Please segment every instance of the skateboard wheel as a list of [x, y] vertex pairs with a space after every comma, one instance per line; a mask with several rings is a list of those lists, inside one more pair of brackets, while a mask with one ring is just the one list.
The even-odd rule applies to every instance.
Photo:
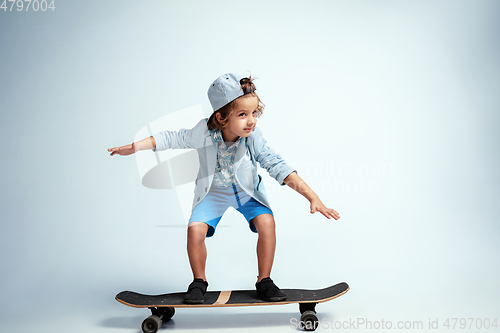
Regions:
[[155, 333], [161, 328], [162, 324], [162, 320], [156, 315], [151, 315], [143, 321], [142, 326], [142, 331], [145, 333]]
[[165, 322], [171, 319], [175, 313], [175, 308], [171, 307], [165, 307], [163, 311], [163, 317], [161, 318], [163, 322]]
[[315, 312], [310, 310], [308, 310], [301, 314], [301, 324], [304, 330], [307, 331], [315, 331], [319, 324], [318, 317], [317, 317]]

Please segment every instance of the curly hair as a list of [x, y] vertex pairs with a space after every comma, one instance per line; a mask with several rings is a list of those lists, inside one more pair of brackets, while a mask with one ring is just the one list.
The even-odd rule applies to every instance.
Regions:
[[[236, 99], [227, 104], [221, 108], [213, 112], [209, 119], [207, 123], [208, 128], [211, 130], [219, 129], [222, 130], [227, 124], [230, 116], [234, 110], [238, 99], [249, 96], [257, 97], [258, 101], [258, 105], [256, 109], [258, 118], [262, 115], [265, 106], [255, 92], [256, 88], [251, 76], [247, 78], [243, 78], [239, 81], [244, 94]], [[218, 121], [216, 115], [219, 112], [222, 118], [221, 122]]]

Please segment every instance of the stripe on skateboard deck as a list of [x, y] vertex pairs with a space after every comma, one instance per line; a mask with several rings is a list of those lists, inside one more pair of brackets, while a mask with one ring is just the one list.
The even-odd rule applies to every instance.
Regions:
[[229, 299], [230, 299], [231, 293], [233, 291], [221, 291], [217, 300], [213, 305], [226, 304]]

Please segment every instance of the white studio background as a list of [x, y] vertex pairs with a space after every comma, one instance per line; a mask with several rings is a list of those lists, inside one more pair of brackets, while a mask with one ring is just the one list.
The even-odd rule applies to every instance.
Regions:
[[[495, 210], [499, 203], [498, 112], [500, 104], [500, 2], [491, 0], [459, 1], [56, 1], [54, 11], [8, 11], [0, 10], [0, 133], [2, 141], [0, 235], [2, 270], [0, 288], [3, 297], [0, 316], [1, 330], [48, 332], [71, 326], [71, 332], [137, 332], [148, 311], [127, 308], [113, 299], [116, 293], [126, 289], [155, 294], [184, 290], [192, 279], [185, 248], [185, 230], [174, 190], [150, 190], [141, 185], [134, 157], [108, 157], [107, 148], [131, 143], [139, 128], [169, 113], [199, 104], [210, 114], [206, 88], [219, 74], [234, 71], [259, 77], [255, 84], [267, 109], [258, 123], [268, 141], [319, 195], [325, 204], [341, 213], [339, 222], [309, 213], [308, 201], [287, 187], [281, 187], [263, 171], [268, 192], [277, 220], [278, 244], [272, 278], [283, 288], [320, 288], [346, 280], [352, 289], [343, 297], [318, 306], [319, 316], [341, 322], [363, 318], [372, 321], [421, 321], [425, 332], [431, 321], [439, 320], [440, 329], [447, 318], [495, 319], [499, 312], [499, 228]], [[209, 252], [207, 272], [211, 290], [252, 288], [256, 278], [255, 234], [249, 233], [244, 218], [229, 211], [213, 239], [206, 240]], [[297, 306], [180, 311], [166, 327], [188, 330], [231, 329], [290, 331], [290, 318], [297, 318]]]

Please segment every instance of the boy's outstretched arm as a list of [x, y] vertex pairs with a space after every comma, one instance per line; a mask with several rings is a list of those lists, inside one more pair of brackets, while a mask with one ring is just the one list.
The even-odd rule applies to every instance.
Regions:
[[149, 137], [144, 139], [140, 141], [127, 145], [119, 147], [109, 148], [107, 152], [111, 152], [110, 156], [112, 156], [116, 154], [124, 156], [133, 154], [134, 153], [141, 150], [153, 149], [156, 148], [156, 143], [153, 137], [151, 136]]
[[300, 178], [296, 172], [293, 172], [285, 178], [284, 183], [302, 195], [310, 201], [311, 214], [319, 212], [329, 219], [333, 217], [337, 221], [340, 217], [339, 213], [333, 209], [326, 207], [319, 198], [317, 194]]

